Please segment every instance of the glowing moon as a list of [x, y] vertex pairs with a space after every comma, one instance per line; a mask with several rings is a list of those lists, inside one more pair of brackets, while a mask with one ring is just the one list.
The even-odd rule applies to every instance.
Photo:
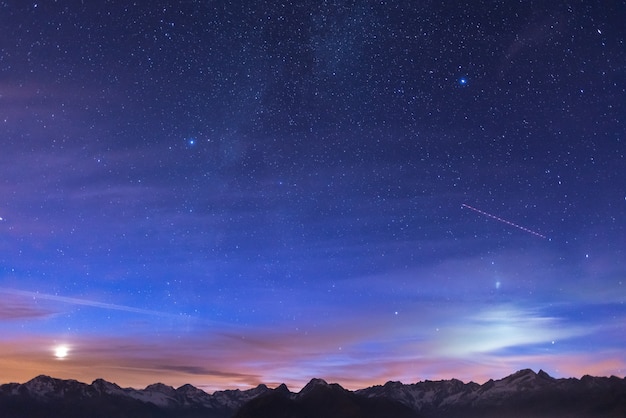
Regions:
[[64, 345], [61, 345], [54, 348], [54, 353], [56, 358], [61, 359], [66, 358], [68, 354], [69, 350], [69, 348], [68, 347]]

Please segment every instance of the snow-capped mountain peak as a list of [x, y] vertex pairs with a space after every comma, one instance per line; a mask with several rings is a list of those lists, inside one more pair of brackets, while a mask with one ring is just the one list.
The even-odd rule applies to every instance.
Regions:
[[[246, 415], [262, 408], [273, 413], [284, 407], [294, 411], [321, 403], [338, 407], [366, 411], [381, 405], [394, 410], [402, 416], [439, 417], [466, 416], [507, 416], [512, 410], [519, 416], [624, 417], [623, 413], [626, 409], [626, 379], [585, 376], [581, 379], [556, 379], [541, 370], [537, 373], [526, 368], [499, 380], [491, 380], [481, 385], [473, 382], [465, 383], [459, 380], [424, 381], [412, 384], [390, 381], [381, 386], [375, 386], [351, 392], [334, 383], [329, 384], [324, 379], [312, 379], [299, 393], [291, 393], [284, 383], [273, 390], [262, 384], [250, 390], [226, 390], [209, 394], [191, 385], [183, 385], [177, 389], [160, 383], [150, 385], [143, 389], [124, 388], [99, 378], [90, 384], [39, 376], [23, 384], [12, 383], [0, 385], [0, 416], [42, 416], [53, 418], [84, 416], [90, 408], [99, 408], [98, 416], [117, 417], [126, 407], [135, 412], [130, 415], [138, 417], [154, 416], [155, 407], [161, 410], [157, 415], [166, 418], [181, 416], [202, 416], [208, 418], [245, 418], [257, 415]], [[62, 411], [75, 411], [76, 413], [63, 415]], [[24, 414], [16, 414], [15, 410], [23, 410]], [[243, 415], [235, 415], [241, 410]]]

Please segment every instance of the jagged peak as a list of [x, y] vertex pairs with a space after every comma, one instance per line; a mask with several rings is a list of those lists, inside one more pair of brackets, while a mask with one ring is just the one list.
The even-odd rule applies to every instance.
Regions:
[[116, 384], [105, 380], [101, 378], [97, 378], [99, 379], [96, 379], [92, 382], [91, 386], [97, 390], [101, 391], [117, 391], [122, 390], [122, 388]]
[[[532, 390], [550, 385], [556, 380], [547, 374], [545, 371], [541, 370], [537, 373], [530, 369], [522, 369], [496, 382], [496, 386], [501, 389], [506, 388], [509, 390], [523, 391]], [[483, 384], [482, 389], [484, 391], [490, 388], [489, 386]]]
[[71, 385], [79, 384], [83, 385], [85, 384], [73, 379], [61, 379], [48, 376], [43, 374], [39, 375], [23, 384], [27, 387], [42, 385], [52, 385], [54, 386], [64, 384], [73, 384]]
[[328, 384], [324, 379], [318, 378], [312, 378], [307, 385], [311, 384], [316, 385], [320, 385], [327, 386]]
[[545, 379], [553, 380], [555, 379], [546, 372], [541, 369], [540, 369], [538, 373], [537, 372], [537, 376], [542, 378]]
[[247, 394], [247, 396], [254, 396], [258, 394], [266, 393], [267, 392], [271, 390], [265, 384], [261, 383], [256, 386], [256, 387], [248, 389], [241, 392]]
[[290, 392], [287, 385], [285, 383], [281, 383], [279, 386], [274, 389], [275, 392], [282, 393], [290, 393]]
[[309, 387], [324, 386], [328, 386], [328, 384], [324, 379], [318, 378], [312, 378], [305, 386], [303, 389]]
[[535, 377], [538, 375], [531, 369], [522, 369], [518, 371], [508, 376], [507, 376], [500, 380], [501, 381], [509, 382], [519, 380], [521, 379], [524, 380], [530, 379]]
[[536, 375], [536, 374], [532, 369], [528, 368], [524, 369], [522, 369], [512, 374], [511, 376], [515, 376], [530, 375]]
[[46, 393], [52, 391], [59, 385], [61, 381], [60, 379], [56, 379], [46, 375], [39, 375], [34, 378], [26, 382], [22, 386], [30, 392], [39, 393]]
[[400, 381], [390, 381], [392, 380], [388, 381], [382, 386], [385, 388], [396, 388], [404, 386], [402, 382]]
[[185, 384], [176, 389], [176, 392], [179, 393], [187, 395], [206, 395], [206, 392], [190, 384]]
[[117, 384], [106, 380], [102, 378], [97, 378], [91, 383], [94, 384], [100, 384], [111, 385], [119, 387]]
[[47, 398], [58, 398], [64, 396], [68, 393], [80, 393], [89, 390], [89, 385], [77, 381], [73, 379], [61, 379], [55, 378], [45, 375], [40, 375], [19, 386], [19, 391], [28, 393], [33, 396]]
[[92, 385], [95, 384], [100, 384], [113, 385], [117, 386], [116, 384], [108, 381], [102, 378], [97, 378], [93, 380]]
[[465, 382], [461, 381], [462, 380], [455, 378], [453, 378], [448, 381], [449, 383], [450, 384], [454, 386], [464, 386], [466, 385]]
[[158, 392], [166, 394], [172, 394], [176, 392], [176, 390], [171, 386], [166, 385], [162, 383], [155, 383], [147, 386], [144, 390], [147, 391], [151, 391]]
[[538, 378], [542, 380], [555, 380], [550, 375], [541, 369], [536, 373], [531, 369], [522, 369], [503, 379], [502, 380], [510, 381], [522, 379], [529, 380]]
[[47, 375], [41, 374], [31, 379], [24, 384], [26, 384], [34, 382], [58, 382], [62, 380], [60, 379], [54, 378]]
[[323, 379], [317, 378], [313, 378], [302, 388], [298, 394], [298, 396], [301, 396], [306, 394], [312, 391], [313, 389], [321, 387], [329, 387], [330, 385]]

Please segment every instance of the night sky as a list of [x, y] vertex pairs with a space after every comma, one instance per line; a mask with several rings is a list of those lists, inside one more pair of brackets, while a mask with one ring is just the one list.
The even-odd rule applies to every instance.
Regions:
[[315, 376], [354, 389], [393, 380], [406, 382], [452, 378], [480, 382], [529, 367], [559, 377], [626, 375], [626, 1], [296, 1], [34, 1], [0, 1], [0, 382], [23, 382], [41, 374], [90, 382], [97, 377], [135, 388], [159, 381], [176, 387], [188, 382], [207, 391], [284, 382], [295, 390]]

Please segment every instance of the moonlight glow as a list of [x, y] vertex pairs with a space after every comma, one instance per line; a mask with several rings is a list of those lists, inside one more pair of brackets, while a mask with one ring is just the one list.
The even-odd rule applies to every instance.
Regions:
[[69, 352], [69, 350], [68, 346], [64, 345], [59, 345], [54, 348], [54, 354], [57, 359], [62, 359], [66, 358]]

